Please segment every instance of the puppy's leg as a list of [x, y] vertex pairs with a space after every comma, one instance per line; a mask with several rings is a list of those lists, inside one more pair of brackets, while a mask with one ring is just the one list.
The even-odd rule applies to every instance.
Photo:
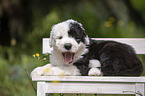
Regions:
[[[46, 72], [43, 74], [46, 75], [59, 76], [64, 76], [65, 74], [65, 73], [61, 68], [52, 66], [51, 67], [49, 72]], [[47, 68], [45, 68], [45, 72], [47, 70]]]
[[100, 62], [97, 60], [90, 60], [89, 63], [89, 67], [91, 68], [88, 73], [89, 76], [98, 76], [103, 75], [100, 68], [101, 66]]
[[48, 64], [42, 67], [38, 67], [34, 69], [31, 73], [31, 77], [36, 76], [40, 76], [45, 75], [43, 76], [50, 75], [64, 75], [65, 74], [63, 70], [58, 67], [55, 67], [50, 64]]
[[[45, 74], [45, 71], [49, 72], [48, 71], [50, 70], [51, 66], [51, 64], [48, 64], [42, 67], [38, 67], [34, 69], [31, 73], [31, 77], [37, 76], [41, 76]], [[47, 69], [46, 70], [46, 68], [47, 68]]]

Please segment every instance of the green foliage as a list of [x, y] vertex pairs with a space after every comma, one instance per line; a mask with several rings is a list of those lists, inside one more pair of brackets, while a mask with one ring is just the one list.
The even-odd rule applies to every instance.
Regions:
[[[51, 30], [51, 27], [55, 24], [59, 22], [59, 18], [57, 14], [57, 11], [56, 10], [52, 10], [50, 13], [43, 18], [42, 17], [40, 21], [40, 19], [36, 19], [34, 22], [34, 24], [35, 22], [34, 27], [31, 33], [28, 33], [26, 36], [27, 39], [25, 39], [23, 44], [25, 45], [25, 49], [29, 49], [27, 51], [32, 54], [36, 52], [41, 53], [42, 53], [41, 48], [42, 50], [42, 38], [48, 38]], [[31, 49], [32, 47], [33, 49], [33, 50]]]
[[143, 15], [143, 16], [145, 20], [145, 6], [144, 8], [145, 1], [143, 0], [135, 1], [137, 0], [131, 0], [132, 5]]
[[[31, 96], [35, 96], [35, 95], [31, 86], [30, 87], [30, 82], [28, 80], [24, 71], [25, 66], [30, 66], [32, 61], [31, 62], [30, 56], [20, 54], [21, 57], [22, 55], [21, 62], [14, 57], [13, 58], [14, 54], [13, 55], [12, 50], [8, 48], [2, 48], [0, 49], [4, 51], [2, 53], [1, 51], [0, 60], [0, 90], [1, 96], [29, 96], [31, 93]], [[6, 59], [3, 57], [6, 56], [1, 54], [5, 54], [5, 52], [7, 52], [9, 57], [10, 58]]]

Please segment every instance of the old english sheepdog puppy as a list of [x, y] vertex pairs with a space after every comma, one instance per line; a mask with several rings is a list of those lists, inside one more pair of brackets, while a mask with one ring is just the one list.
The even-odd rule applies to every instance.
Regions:
[[53, 51], [51, 52], [50, 59], [50, 63], [52, 64], [48, 64], [42, 67], [38, 67], [33, 70], [31, 74], [31, 76], [50, 75], [84, 75], [82, 76], [91, 75], [102, 75], [121, 76], [125, 75], [132, 76], [136, 76], [141, 75], [142, 71], [143, 73], [143, 68], [142, 63], [137, 56], [134, 50], [131, 46], [117, 42], [113, 41], [98, 41], [90, 39], [86, 34], [84, 29], [81, 24], [71, 19], [57, 24], [52, 27], [52, 30], [50, 36], [50, 46], [53, 47]]

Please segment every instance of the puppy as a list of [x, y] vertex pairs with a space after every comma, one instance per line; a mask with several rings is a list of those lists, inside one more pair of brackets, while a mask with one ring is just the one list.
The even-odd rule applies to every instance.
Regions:
[[[50, 36], [50, 46], [54, 48], [53, 49], [50, 56], [50, 60], [51, 64], [48, 64], [42, 67], [37, 68], [32, 71], [31, 76], [48, 75], [81, 75], [85, 76], [90, 75], [119, 76], [139, 76], [143, 72], [143, 68], [142, 63], [137, 56], [134, 50], [131, 46], [117, 42], [113, 41], [98, 41], [90, 39], [86, 34], [84, 29], [81, 24], [71, 19], [57, 24], [52, 27], [52, 30]], [[49, 69], [49, 71], [45, 70]]]

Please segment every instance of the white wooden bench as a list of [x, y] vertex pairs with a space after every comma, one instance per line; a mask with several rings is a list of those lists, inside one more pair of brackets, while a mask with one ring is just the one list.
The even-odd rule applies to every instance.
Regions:
[[[145, 78], [144, 76], [136, 77], [122, 77], [104, 76], [37, 76], [39, 77], [34, 77], [33, 76], [32, 81], [37, 81], [37, 96], [46, 96], [46, 93], [75, 93], [100, 94], [134, 94], [137, 96], [145, 96]], [[145, 38], [96, 38], [96, 40], [112, 40], [131, 45], [136, 50], [137, 54], [145, 54]], [[43, 52], [44, 54], [48, 52], [48, 53], [53, 49], [49, 48], [49, 38], [43, 38]], [[140, 95], [141, 94], [143, 95]]]

